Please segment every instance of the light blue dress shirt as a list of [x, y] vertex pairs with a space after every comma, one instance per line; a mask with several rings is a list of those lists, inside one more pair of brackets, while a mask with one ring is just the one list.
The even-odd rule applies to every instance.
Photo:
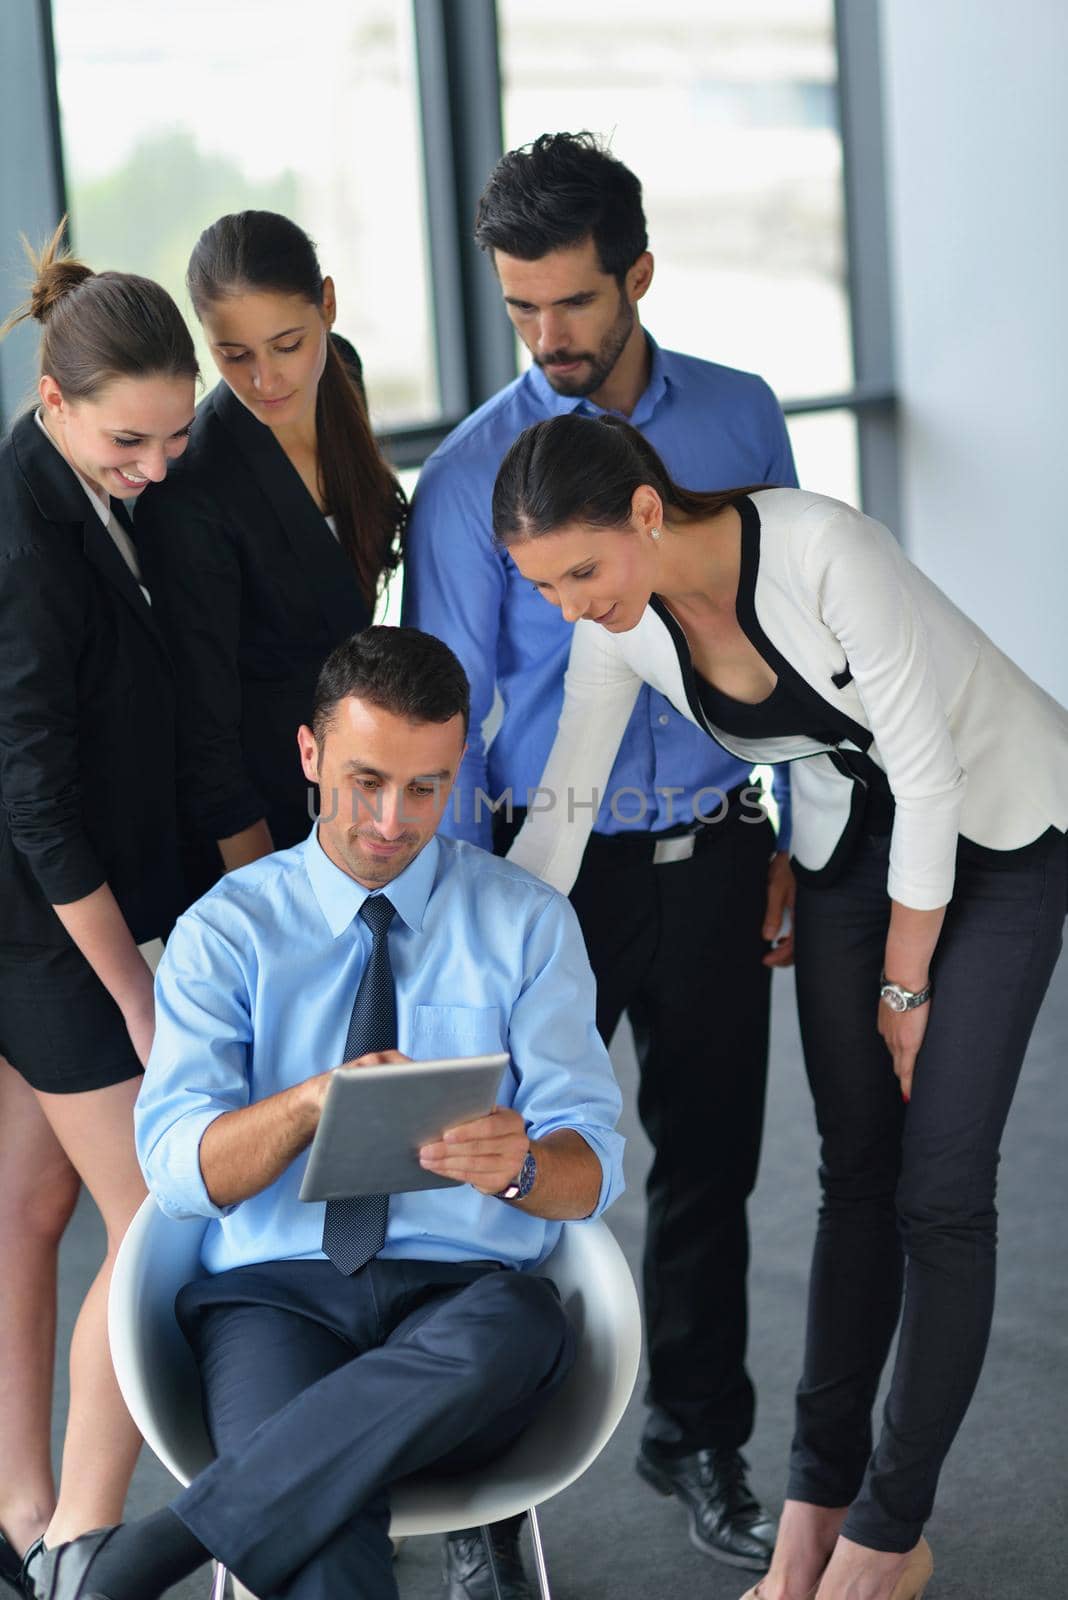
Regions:
[[[472, 684], [471, 730], [467, 753], [440, 831], [490, 847], [492, 813], [477, 791], [495, 800], [509, 790], [516, 806], [524, 805], [541, 780], [561, 708], [571, 628], [492, 543], [491, 497], [497, 470], [510, 444], [523, 429], [541, 419], [573, 411], [603, 415], [589, 400], [558, 395], [538, 368], [532, 367], [465, 420], [428, 459], [419, 477], [406, 543], [403, 620], [443, 639], [457, 654]], [[772, 391], [760, 377], [660, 348], [650, 337], [651, 369], [648, 384], [629, 419], [655, 446], [676, 482], [697, 489], [770, 484], [796, 487], [796, 474], [782, 411]], [[681, 716], [668, 700], [646, 686], [639, 695], [595, 822], [595, 831], [659, 830], [694, 820], [694, 796], [701, 790], [728, 790], [745, 780], [750, 770]], [[781, 815], [780, 847], [788, 843], [788, 774], [782, 766], [774, 776]], [[503, 719], [487, 751], [480, 731], [493, 705], [495, 687], [504, 701]], [[705, 815], [716, 812], [717, 798], [706, 793], [697, 803]]]
[[[178, 921], [157, 972], [155, 1041], [135, 1111], [137, 1149], [150, 1191], [168, 1215], [210, 1217], [202, 1258], [210, 1273], [264, 1260], [320, 1257], [325, 1205], [298, 1200], [306, 1152], [269, 1188], [231, 1208], [219, 1208], [210, 1200], [199, 1168], [199, 1144], [207, 1127], [219, 1114], [254, 1103], [342, 1062], [352, 1004], [371, 948], [371, 933], [356, 914], [369, 892], [329, 861], [314, 830], [306, 842], [228, 874]], [[465, 843], [435, 838], [385, 890], [397, 910], [388, 940], [396, 981], [399, 1049], [415, 1059], [510, 1052], [498, 1103], [520, 1111], [534, 1140], [562, 1127], [579, 1131], [601, 1162], [603, 1177], [596, 1216], [622, 1191], [622, 1137], [615, 1132], [621, 1097], [594, 1020], [594, 983], [576, 918], [567, 900], [521, 870]], [[538, 1262], [555, 1246], [561, 1224], [534, 1217], [465, 1185], [392, 1196], [384, 1257], [430, 1260], [496, 1259], [517, 1268]]]

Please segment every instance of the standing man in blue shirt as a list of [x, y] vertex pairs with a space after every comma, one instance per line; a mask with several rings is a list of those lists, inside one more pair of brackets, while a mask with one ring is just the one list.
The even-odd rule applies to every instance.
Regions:
[[[489, 1462], [517, 1435], [568, 1373], [574, 1338], [552, 1285], [528, 1271], [554, 1248], [562, 1220], [599, 1215], [621, 1190], [620, 1095], [595, 1023], [593, 981], [576, 918], [566, 900], [520, 869], [435, 832], [464, 751], [469, 691], [461, 666], [443, 643], [411, 629], [370, 628], [335, 650], [320, 675], [313, 724], [298, 733], [305, 773], [323, 794], [322, 816], [307, 841], [228, 875], [178, 921], [157, 974], [157, 1034], [136, 1111], [137, 1146], [151, 1191], [168, 1214], [209, 1218], [202, 1257], [208, 1275], [183, 1289], [176, 1308], [200, 1365], [217, 1460], [163, 1512], [49, 1550], [30, 1573], [39, 1598], [137, 1600], [160, 1594], [213, 1554], [258, 1595], [284, 1594], [291, 1600], [396, 1600], [390, 1545], [388, 1484], [415, 1471]], [[472, 1055], [501, 1050], [511, 1057], [494, 1111], [422, 1147], [422, 1166], [460, 1186], [323, 1204], [300, 1203], [299, 1186], [333, 1067], [342, 1062]]]
[[[697, 1547], [732, 1564], [760, 1571], [770, 1560], [776, 1526], [749, 1490], [741, 1448], [753, 1429], [755, 1396], [746, 1368], [747, 1201], [757, 1170], [765, 1094], [770, 967], [791, 960], [790, 940], [779, 937], [793, 888], [785, 850], [787, 794], [777, 783], [783, 822], [777, 850], [770, 825], [744, 826], [746, 769], [687, 724], [662, 697], [644, 688], [624, 740], [573, 895], [597, 981], [599, 1029], [607, 1042], [625, 1009], [633, 1026], [641, 1073], [639, 1111], [655, 1151], [649, 1180], [644, 1282], [650, 1376], [638, 1470], [653, 1486], [684, 1501]], [[661, 349], [642, 328], [637, 310], [653, 275], [638, 179], [588, 134], [556, 134], [502, 157], [481, 197], [475, 236], [493, 262], [509, 316], [532, 357], [532, 367], [463, 422], [427, 461], [419, 480], [408, 536], [404, 616], [451, 644], [472, 684], [472, 734], [443, 831], [505, 850], [528, 806], [573, 803], [537, 790], [560, 710], [571, 632], [491, 541], [491, 494], [498, 466], [513, 438], [530, 423], [568, 411], [623, 414], [652, 441], [678, 483], [695, 488], [797, 483], [784, 420], [775, 396], [760, 377]], [[482, 1590], [453, 1568], [450, 1600], [482, 1600]], [[480, 734], [497, 692], [503, 718], [487, 751]]]

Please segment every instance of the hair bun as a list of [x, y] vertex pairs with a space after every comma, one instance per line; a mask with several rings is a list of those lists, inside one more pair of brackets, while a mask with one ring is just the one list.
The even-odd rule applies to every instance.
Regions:
[[29, 309], [32, 317], [42, 323], [46, 322], [59, 302], [94, 274], [88, 266], [70, 257], [63, 257], [42, 262], [31, 290]]

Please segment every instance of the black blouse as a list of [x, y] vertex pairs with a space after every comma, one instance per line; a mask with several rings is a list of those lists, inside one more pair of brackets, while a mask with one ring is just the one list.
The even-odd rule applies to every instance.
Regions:
[[[701, 708], [709, 722], [726, 733], [748, 740], [803, 735], [829, 745], [837, 741], [830, 729], [815, 730], [810, 710], [791, 690], [786, 680], [780, 677], [770, 695], [760, 702], [746, 704], [725, 694], [695, 671], [694, 678]], [[885, 835], [891, 831], [894, 812], [893, 796], [886, 774], [865, 754], [838, 749], [838, 755], [856, 781], [864, 785], [866, 790], [865, 808], [861, 826], [868, 834]]]

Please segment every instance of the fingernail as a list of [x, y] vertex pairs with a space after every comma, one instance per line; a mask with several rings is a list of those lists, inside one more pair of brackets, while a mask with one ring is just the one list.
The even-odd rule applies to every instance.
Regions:
[[910, 1094], [903, 1089], [901, 1090], [903, 1100], [907, 1105], [910, 1101]]

